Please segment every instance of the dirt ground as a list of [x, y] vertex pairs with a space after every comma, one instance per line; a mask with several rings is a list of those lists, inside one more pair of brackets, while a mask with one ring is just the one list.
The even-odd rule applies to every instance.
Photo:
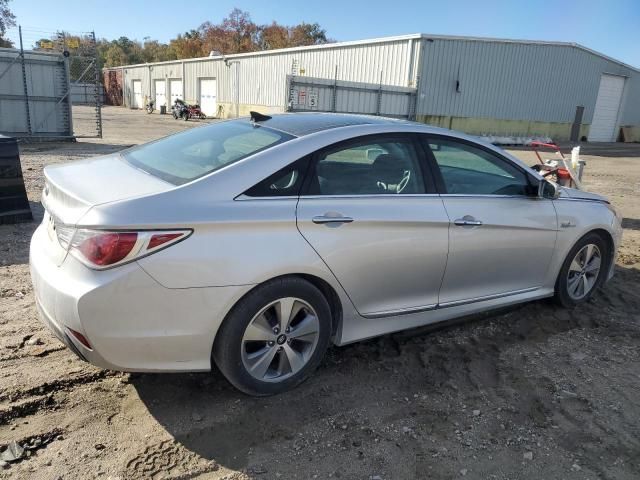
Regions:
[[[542, 301], [441, 326], [407, 332], [332, 350], [313, 378], [290, 393], [264, 399], [249, 398], [232, 389], [219, 374], [125, 374], [100, 370], [79, 360], [59, 343], [37, 319], [28, 267], [28, 241], [42, 215], [40, 201], [43, 165], [76, 160], [120, 149], [196, 124], [112, 107], [104, 109], [104, 139], [73, 144], [34, 144], [21, 146], [24, 175], [35, 219], [34, 223], [0, 226], [0, 452], [12, 441], [31, 447], [22, 461], [0, 467], [0, 479], [160, 479], [310, 479], [314, 478], [373, 479], [524, 479], [640, 479], [640, 146], [618, 145], [586, 146], [586, 187], [608, 196], [624, 217], [624, 242], [617, 258], [616, 276], [590, 303], [569, 312]], [[532, 152], [519, 150], [513, 153], [533, 164]]]

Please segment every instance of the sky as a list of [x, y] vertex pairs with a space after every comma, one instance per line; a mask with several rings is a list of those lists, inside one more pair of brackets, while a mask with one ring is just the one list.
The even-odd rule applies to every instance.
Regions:
[[[10, 6], [19, 24], [23, 25], [26, 41], [34, 41], [47, 32], [62, 30], [73, 32], [95, 31], [97, 37], [111, 39], [123, 36], [140, 40], [146, 37], [166, 42], [180, 33], [196, 28], [206, 20], [217, 23], [235, 7], [249, 12], [256, 23], [263, 24], [274, 20], [282, 24], [290, 25], [302, 22], [318, 23], [326, 30], [329, 37], [338, 41], [355, 40], [416, 33], [575, 42], [636, 67], [640, 68], [640, 0], [514, 0], [510, 1], [450, 0], [419, 0], [397, 1], [388, 0], [348, 1], [325, 0], [305, 2], [285, 0], [276, 1], [210, 0], [101, 0], [11, 0]], [[16, 39], [13, 30], [9, 36]]]

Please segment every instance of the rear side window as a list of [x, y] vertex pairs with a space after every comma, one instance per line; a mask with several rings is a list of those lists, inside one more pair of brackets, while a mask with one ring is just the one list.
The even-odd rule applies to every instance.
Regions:
[[302, 187], [309, 162], [309, 157], [306, 157], [280, 170], [254, 186], [243, 194], [250, 197], [273, 197], [298, 196]]
[[319, 155], [310, 175], [308, 194], [313, 195], [361, 195], [384, 194], [425, 194], [425, 186], [420, 165], [420, 158], [411, 139], [368, 136], [365, 140], [350, 143], [345, 146], [327, 150]]
[[251, 155], [288, 140], [294, 137], [284, 133], [261, 126], [254, 125], [245, 119], [215, 123], [204, 127], [196, 128], [127, 150], [123, 154], [125, 160], [144, 171], [176, 185], [180, 185], [189, 182]]
[[527, 175], [515, 166], [493, 154], [485, 150], [460, 142], [431, 138], [428, 142], [440, 171], [448, 194], [487, 195], [527, 195], [530, 189]]

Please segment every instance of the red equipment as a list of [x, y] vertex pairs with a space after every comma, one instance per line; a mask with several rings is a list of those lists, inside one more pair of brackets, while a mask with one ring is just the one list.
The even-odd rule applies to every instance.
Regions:
[[[538, 170], [543, 177], [551, 176], [554, 181], [560, 185], [565, 186], [571, 186], [573, 182], [573, 178], [570, 171], [565, 166], [565, 158], [560, 149], [556, 144], [550, 143], [545, 143], [536, 141], [532, 141], [530, 145], [533, 149], [540, 163], [541, 164], [533, 167]], [[548, 148], [554, 150], [561, 158], [562, 162], [552, 161], [544, 161], [539, 152], [539, 148]]]

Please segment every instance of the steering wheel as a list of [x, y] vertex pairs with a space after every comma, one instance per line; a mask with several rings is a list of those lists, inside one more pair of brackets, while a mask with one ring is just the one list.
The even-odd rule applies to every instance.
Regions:
[[297, 170], [296, 172], [295, 170], [290, 173], [290, 177], [286, 185], [282, 186], [279, 186], [275, 183], [274, 183], [270, 185], [270, 189], [275, 190], [285, 190], [291, 188], [295, 183], [297, 179]]
[[396, 191], [398, 194], [402, 192], [407, 186], [409, 182], [411, 177], [411, 173], [409, 170], [405, 170], [403, 176], [403, 177], [400, 182], [396, 187]]

